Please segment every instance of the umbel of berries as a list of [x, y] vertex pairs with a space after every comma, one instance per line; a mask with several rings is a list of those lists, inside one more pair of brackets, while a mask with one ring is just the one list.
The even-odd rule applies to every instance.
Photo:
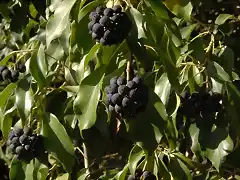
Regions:
[[92, 38], [99, 42], [103, 45], [107, 45], [109, 46], [115, 44], [121, 43], [127, 36], [131, 28], [131, 22], [125, 12], [122, 12], [122, 9], [120, 5], [117, 5], [112, 8], [106, 8], [102, 6], [97, 7], [94, 11], [89, 14], [90, 21], [88, 25], [89, 32], [92, 36]]
[[25, 129], [19, 129], [11, 130], [11, 131], [8, 137], [8, 141], [7, 143], [9, 147], [9, 149], [11, 153], [16, 155], [17, 159], [25, 161], [27, 161], [27, 162], [36, 157], [38, 157], [41, 152], [38, 151], [43, 151], [43, 145], [42, 136], [34, 133], [32, 133], [31, 129], [28, 127], [23, 128]]
[[5, 81], [16, 82], [18, 80], [19, 76], [19, 72], [22, 73], [24, 73], [26, 70], [26, 68], [24, 64], [17, 64], [15, 70], [14, 69], [10, 69], [6, 66], [4, 65], [0, 66], [0, 79], [1, 81]]
[[181, 97], [181, 105], [178, 111], [181, 114], [189, 118], [203, 117], [209, 114], [215, 113], [220, 111], [222, 107], [221, 103], [219, 102], [223, 99], [222, 98], [221, 94], [216, 93], [200, 92], [195, 92], [191, 94], [187, 91], [183, 93]]
[[122, 117], [126, 117], [126, 118], [130, 117], [134, 117], [138, 114], [137, 113], [145, 109], [148, 99], [148, 93], [147, 88], [143, 83], [142, 79], [138, 76], [135, 77], [131, 80], [127, 82], [125, 77], [121, 76], [119, 77], [115, 76], [117, 77], [113, 77], [110, 81], [110, 85], [105, 88], [106, 96], [106, 102], [110, 111], [114, 111]]

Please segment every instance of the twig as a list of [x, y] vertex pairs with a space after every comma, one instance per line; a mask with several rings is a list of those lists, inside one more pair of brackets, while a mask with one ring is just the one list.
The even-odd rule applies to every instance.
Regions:
[[83, 143], [83, 147], [84, 159], [84, 166], [87, 170], [85, 171], [89, 174], [90, 174], [89, 167], [88, 154], [87, 148], [85, 143]]
[[132, 58], [132, 53], [130, 53], [127, 63], [126, 71], [127, 77], [127, 83], [131, 78], [131, 72]]

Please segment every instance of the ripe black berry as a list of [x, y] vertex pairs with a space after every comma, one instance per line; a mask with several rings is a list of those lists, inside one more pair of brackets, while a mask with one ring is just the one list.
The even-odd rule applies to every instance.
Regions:
[[121, 76], [117, 79], [117, 83], [119, 86], [122, 85], [126, 84], [126, 78], [122, 76]]
[[122, 105], [123, 107], [127, 107], [129, 105], [130, 101], [131, 100], [127, 97], [124, 97], [122, 101]]
[[110, 84], [112, 85], [107, 86], [105, 90], [107, 94], [113, 94], [117, 92], [118, 88], [119, 87], [115, 84]]
[[118, 93], [114, 93], [116, 94], [113, 94], [111, 98], [111, 102], [114, 104], [121, 104], [121, 97]]
[[117, 84], [117, 81], [118, 77], [116, 76], [110, 79], [110, 85], [115, 84]]
[[109, 105], [109, 111], [111, 112], [115, 110], [115, 107], [111, 105]]
[[11, 70], [11, 76], [10, 81], [12, 82], [16, 82], [18, 79], [19, 75], [19, 71], [15, 70]]
[[17, 146], [15, 151], [17, 154], [21, 154], [24, 150], [24, 148], [22, 146], [18, 146], [18, 148]]
[[2, 71], [2, 77], [4, 81], [6, 80], [10, 80], [11, 78], [11, 71], [8, 69], [6, 69]]
[[107, 41], [103, 38], [100, 39], [100, 44], [105, 45], [107, 45]]
[[143, 179], [144, 180], [156, 180], [156, 176], [150, 172], [149, 171], [145, 171], [145, 173], [144, 171], [142, 175]]
[[95, 11], [97, 14], [102, 15], [103, 15], [104, 9], [106, 9], [102, 6], [98, 6]]
[[135, 76], [137, 77], [134, 77], [132, 81], [134, 81], [137, 85], [141, 85], [142, 81], [142, 80], [139, 76]]
[[103, 30], [103, 26], [101, 24], [97, 23], [95, 23], [92, 28], [92, 31], [96, 34], [98, 34], [102, 32]]
[[16, 64], [16, 71], [17, 69], [20, 73], [24, 73], [26, 70], [26, 66], [24, 64], [20, 63]]
[[120, 17], [117, 13], [116, 15], [114, 15], [111, 19], [114, 23], [118, 23], [120, 21]]
[[121, 106], [120, 106], [117, 104], [116, 103], [114, 110], [115, 108], [115, 112], [119, 114], [123, 111], [122, 110]]
[[122, 10], [121, 6], [120, 5], [116, 5], [113, 7], [113, 11], [116, 13], [120, 13]]
[[110, 23], [110, 18], [108, 16], [104, 16], [100, 18], [102, 19], [99, 20], [99, 23], [103, 26], [108, 26]]
[[111, 17], [113, 15], [114, 11], [112, 8], [106, 8], [103, 13], [104, 13], [105, 16]]
[[133, 81], [128, 81], [128, 82], [126, 86], [131, 89], [135, 88], [137, 84]]
[[107, 104], [111, 104], [111, 100], [112, 94], [107, 94], [106, 98], [106, 102]]
[[128, 87], [124, 85], [120, 85], [118, 88], [118, 92], [120, 95], [125, 96], [128, 92], [129, 91]]
[[96, 12], [91, 12], [89, 15], [89, 19], [93, 21], [97, 21], [100, 17]]
[[8, 134], [8, 139], [10, 140], [14, 139], [12, 138], [16, 136], [15, 135], [14, 131], [10, 131], [9, 136]]
[[22, 134], [24, 135], [20, 136], [19, 140], [21, 144], [25, 144], [29, 143], [28, 136], [26, 134]]
[[88, 24], [88, 28], [91, 32], [92, 31], [93, 25], [96, 23], [94, 21], [90, 21]]
[[25, 145], [24, 147], [26, 151], [29, 151], [31, 147], [30, 145]]
[[9, 148], [10, 152], [15, 153], [15, 145], [14, 144], [10, 144]]

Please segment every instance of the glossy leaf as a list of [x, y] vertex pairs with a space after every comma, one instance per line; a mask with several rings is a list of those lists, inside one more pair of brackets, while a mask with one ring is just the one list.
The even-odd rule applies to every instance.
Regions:
[[72, 168], [74, 164], [74, 148], [72, 143], [64, 127], [53, 114], [45, 114], [43, 117], [43, 128], [44, 144], [50, 154], [51, 153], [60, 160], [63, 165], [68, 172], [71, 172]]
[[90, 128], [95, 124], [96, 120], [96, 112], [100, 96], [100, 92], [102, 84], [104, 72], [102, 71], [106, 68], [99, 68], [92, 73], [83, 80], [80, 86], [78, 94], [74, 102], [74, 110], [77, 115], [78, 115], [79, 121], [79, 127], [81, 131], [85, 129], [89, 129]]
[[13, 180], [25, 180], [25, 179], [26, 175], [25, 177], [24, 167], [22, 163], [16, 159], [14, 158], [11, 163], [10, 175], [10, 179]]
[[137, 167], [137, 165], [144, 155], [144, 152], [142, 148], [137, 145], [135, 145], [131, 151], [130, 153], [128, 163], [129, 161], [129, 168], [130, 172], [133, 176], [135, 175], [135, 171]]
[[54, 14], [49, 20], [46, 27], [46, 39], [47, 47], [49, 47], [49, 46], [52, 41], [53, 40], [61, 36], [63, 32], [66, 28], [69, 22], [69, 18], [70, 12], [72, 8], [76, 1], [77, 0], [63, 0], [56, 8]]
[[33, 93], [29, 83], [26, 79], [22, 79], [19, 83], [19, 84], [16, 90], [16, 96], [15, 94], [16, 102], [16, 106], [23, 122], [24, 125], [27, 119], [29, 114], [30, 114], [33, 103]]

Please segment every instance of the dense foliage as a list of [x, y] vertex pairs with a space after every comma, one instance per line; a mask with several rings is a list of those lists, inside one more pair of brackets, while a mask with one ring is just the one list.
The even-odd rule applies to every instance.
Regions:
[[0, 145], [0, 179], [22, 180], [26, 179], [39, 180], [51, 179], [78, 180], [88, 179], [99, 180], [151, 180], [220, 179], [240, 179], [240, 56], [239, 46], [240, 34], [239, 20], [240, 4], [239, 0], [158, 0], [27, 0], [2, 0], [0, 4]]

